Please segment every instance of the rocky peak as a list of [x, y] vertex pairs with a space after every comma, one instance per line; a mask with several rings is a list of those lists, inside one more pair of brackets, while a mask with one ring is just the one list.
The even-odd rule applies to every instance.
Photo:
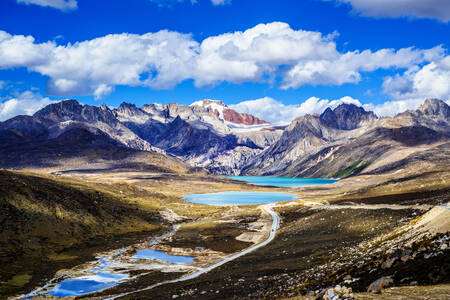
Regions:
[[326, 126], [334, 128], [339, 128], [338, 122], [337, 120], [337, 116], [333, 111], [332, 109], [328, 107], [319, 117], [319, 118]]
[[114, 110], [117, 116], [126, 117], [139, 117], [146, 116], [146, 113], [142, 110], [136, 107], [136, 105], [129, 103], [123, 102], [118, 108]]
[[159, 121], [164, 122], [169, 118], [170, 118], [169, 110], [165, 109], [165, 107], [159, 104], [155, 104], [153, 103], [151, 104], [147, 104], [141, 107], [141, 110], [145, 112], [153, 117]]
[[109, 124], [115, 123], [117, 121], [116, 116], [115, 116], [113, 111], [106, 106], [101, 107], [85, 105], [82, 110], [81, 115], [82, 121], [86, 121], [90, 123], [101, 122]]
[[66, 100], [57, 103], [48, 105], [34, 114], [34, 117], [47, 126], [57, 123], [68, 121], [76, 121], [92, 123], [98, 122], [102, 122], [110, 124], [117, 121], [112, 111], [105, 105], [99, 107], [97, 106], [82, 105], [77, 100]]
[[214, 100], [206, 99], [204, 100], [195, 102], [191, 104], [191, 107], [202, 107], [206, 109], [211, 113], [215, 115], [221, 119], [227, 122], [239, 125], [259, 125], [270, 124], [270, 123], [260, 119], [250, 114], [241, 113], [229, 108], [226, 104], [218, 100]]
[[60, 102], [48, 105], [40, 110], [34, 114], [34, 117], [46, 124], [50, 124], [55, 123], [72, 120], [79, 120], [83, 107], [78, 101], [74, 100], [65, 100]]
[[436, 99], [426, 99], [424, 103], [419, 107], [417, 111], [425, 115], [432, 116], [438, 116], [443, 118], [444, 119], [449, 120], [450, 118], [450, 107], [444, 101]]
[[346, 103], [340, 105], [333, 110], [327, 108], [319, 117], [322, 123], [327, 126], [332, 128], [344, 130], [352, 130], [377, 119], [376, 115], [372, 112], [367, 112], [361, 107], [357, 106], [353, 104], [344, 104]]

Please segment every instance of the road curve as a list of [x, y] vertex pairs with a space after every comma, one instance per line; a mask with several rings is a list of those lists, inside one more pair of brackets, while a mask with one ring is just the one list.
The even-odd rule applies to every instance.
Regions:
[[272, 210], [274, 203], [268, 204], [262, 206], [262, 210], [270, 214], [273, 219], [268, 238], [264, 241], [258, 244], [256, 244], [240, 252], [230, 256], [214, 264], [189, 275], [173, 280], [162, 282], [149, 286], [145, 288], [122, 294], [107, 298], [105, 299], [111, 300], [126, 296], [135, 293], [145, 291], [167, 284], [181, 282], [189, 280], [194, 279], [202, 275], [227, 263], [247, 254], [267, 245], [275, 238], [277, 229], [279, 228], [280, 221], [280, 217], [276, 212]]

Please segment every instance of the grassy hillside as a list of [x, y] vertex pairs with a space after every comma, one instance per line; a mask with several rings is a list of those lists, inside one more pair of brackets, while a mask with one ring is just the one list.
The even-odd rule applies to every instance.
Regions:
[[[164, 223], [158, 212], [158, 200], [147, 199], [145, 206], [128, 198], [78, 182], [65, 179], [58, 180], [6, 171], [0, 171], [0, 206], [2, 212], [0, 216], [0, 264], [9, 268], [0, 268], [0, 294], [20, 288], [33, 280], [31, 274], [50, 272], [52, 267], [58, 268], [65, 263], [78, 262], [82, 256], [90, 257], [89, 247], [105, 246], [112, 237], [126, 234], [131, 237], [135, 234], [145, 233], [148, 237], [150, 231], [155, 233], [163, 228]], [[83, 250], [76, 254], [68, 254], [70, 249]]]
[[223, 212], [224, 208], [182, 203], [181, 195], [188, 192], [200, 192], [227, 189], [235, 190], [244, 188], [248, 189], [252, 186], [235, 184], [230, 180], [208, 176], [194, 175], [166, 174], [155, 175], [152, 171], [141, 177], [131, 172], [132, 181], [114, 177], [127, 172], [108, 174], [99, 173], [89, 180], [73, 177], [0, 170], [0, 265], [9, 267], [0, 269], [0, 296], [7, 296], [28, 291], [33, 287], [42, 285], [59, 270], [73, 267], [87, 261], [93, 260], [95, 254], [131, 245], [141, 240], [151, 238], [171, 228], [171, 221], [162, 217], [160, 212], [169, 209], [189, 220], [211, 216]]

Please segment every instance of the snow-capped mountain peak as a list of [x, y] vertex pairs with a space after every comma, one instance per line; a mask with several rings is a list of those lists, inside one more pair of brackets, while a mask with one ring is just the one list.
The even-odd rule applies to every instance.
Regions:
[[215, 114], [222, 120], [226, 123], [237, 125], [253, 126], [256, 125], [269, 125], [270, 123], [260, 119], [250, 114], [241, 113], [229, 108], [226, 104], [219, 100], [204, 99], [206, 100], [196, 101], [189, 106], [199, 106], [204, 108]]

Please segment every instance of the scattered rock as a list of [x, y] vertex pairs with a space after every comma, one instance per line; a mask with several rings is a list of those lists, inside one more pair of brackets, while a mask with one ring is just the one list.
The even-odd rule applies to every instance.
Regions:
[[396, 258], [394, 257], [390, 259], [388, 259], [382, 263], [381, 268], [383, 269], [387, 269], [391, 268], [393, 264], [396, 260]]
[[382, 277], [375, 281], [370, 284], [367, 290], [369, 292], [376, 293], [380, 293], [382, 289], [388, 287], [393, 284], [393, 279], [389, 276], [384, 276], [386, 277]]
[[411, 256], [402, 256], [401, 259], [402, 262], [405, 262], [409, 260], [410, 258], [411, 260]]
[[337, 285], [337, 286], [333, 288], [329, 288], [324, 291], [323, 291], [318, 295], [317, 299], [331, 300], [344, 299], [351, 299], [355, 298], [353, 296], [352, 289], [344, 286]]

